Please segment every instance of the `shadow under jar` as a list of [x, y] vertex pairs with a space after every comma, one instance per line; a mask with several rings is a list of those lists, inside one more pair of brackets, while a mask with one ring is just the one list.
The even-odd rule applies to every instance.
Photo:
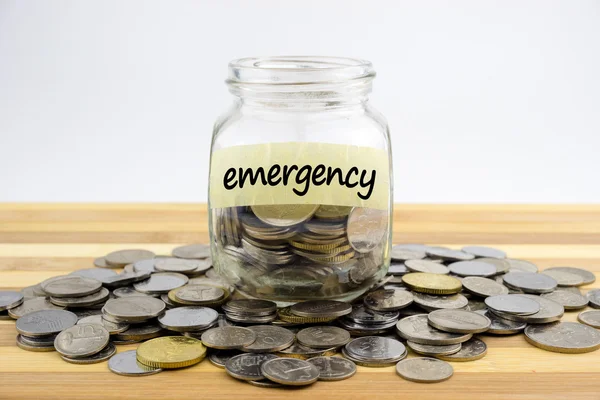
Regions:
[[280, 306], [310, 299], [331, 299], [349, 301], [359, 296], [386, 274], [390, 260], [392, 212], [392, 160], [389, 132], [385, 118], [370, 106], [368, 99], [375, 73], [370, 62], [362, 60], [330, 57], [271, 57], [238, 59], [230, 63], [227, 84], [235, 99], [233, 106], [215, 124], [212, 141], [209, 191], [210, 235], [213, 264], [217, 272], [247, 297], [275, 300]]

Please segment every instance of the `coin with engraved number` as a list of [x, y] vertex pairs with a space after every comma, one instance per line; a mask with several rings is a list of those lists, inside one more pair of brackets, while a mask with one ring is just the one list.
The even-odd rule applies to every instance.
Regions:
[[559, 321], [564, 313], [564, 307], [561, 305], [551, 300], [539, 296], [531, 295], [519, 294], [515, 296], [519, 296], [524, 297], [538, 302], [540, 309], [538, 312], [528, 315], [512, 314], [498, 311], [490, 308], [492, 312], [504, 319], [509, 319], [514, 321], [525, 322], [529, 324], [546, 324], [552, 322]]
[[286, 328], [270, 325], [257, 325], [253, 326], [249, 326], [248, 329], [254, 332], [256, 336], [255, 341], [248, 345], [241, 348], [242, 351], [255, 353], [259, 353], [280, 351], [290, 346], [294, 343], [295, 335], [293, 332]]
[[588, 304], [588, 299], [583, 295], [567, 291], [560, 289], [558, 289], [550, 293], [546, 293], [539, 296], [556, 302], [560, 304], [567, 310], [575, 310], [585, 308]]
[[439, 263], [430, 260], [416, 259], [410, 259], [405, 262], [406, 268], [412, 272], [420, 272], [427, 273], [440, 274], [445, 275], [450, 273], [449, 269], [445, 266]]
[[433, 383], [445, 381], [453, 375], [453, 369], [451, 365], [444, 361], [433, 358], [425, 357], [418, 358], [412, 358], [401, 361], [396, 365], [396, 372], [403, 378], [410, 381], [422, 383]]
[[66, 329], [71, 327], [77, 323], [78, 319], [77, 315], [71, 312], [63, 310], [42, 310], [29, 313], [20, 318], [16, 322], [16, 328], [17, 332], [25, 336], [34, 337], [56, 334]]
[[73, 358], [65, 356], [61, 354], [61, 358], [65, 361], [74, 364], [92, 364], [101, 362], [105, 361], [109, 359], [116, 354], [117, 349], [111, 342], [106, 347], [99, 352], [90, 356], [84, 357]]
[[247, 328], [234, 326], [222, 326], [224, 327], [211, 328], [203, 333], [201, 339], [205, 346], [217, 349], [240, 349], [253, 343], [256, 339], [256, 334], [251, 330]]
[[497, 270], [495, 266], [491, 264], [484, 262], [476, 260], [477, 261], [462, 261], [456, 262], [449, 264], [448, 269], [454, 274], [463, 277], [475, 276], [484, 277], [488, 277], [497, 274]]
[[389, 216], [388, 211], [369, 208], [354, 207], [350, 213], [347, 222], [347, 235], [350, 246], [359, 253], [366, 253], [370, 252], [378, 246], [383, 240], [387, 232], [389, 221]]
[[450, 345], [428, 345], [416, 343], [411, 341], [407, 341], [407, 346], [413, 351], [418, 354], [426, 356], [433, 356], [454, 354], [460, 350], [463, 344], [459, 343]]
[[594, 310], [588, 310], [590, 311], [585, 311], [579, 314], [578, 317], [578, 321], [582, 323], [590, 326], [597, 329], [600, 329], [600, 311]]
[[0, 311], [4, 311], [18, 306], [23, 303], [24, 299], [24, 295], [22, 293], [13, 291], [0, 291]]
[[462, 251], [473, 255], [478, 258], [493, 258], [502, 259], [506, 258], [506, 253], [501, 250], [489, 247], [481, 246], [466, 246], [461, 249]]
[[409, 316], [402, 319], [397, 323], [396, 327], [398, 335], [403, 338], [419, 344], [440, 345], [446, 345], [460, 343], [467, 341], [472, 337], [472, 334], [463, 334], [444, 332], [430, 326], [428, 322], [428, 314], [418, 314], [420, 315]]
[[590, 326], [574, 322], [556, 322], [551, 324], [529, 325], [525, 330], [525, 337], [527, 341], [535, 346], [548, 351], [563, 353], [585, 353], [594, 351], [600, 348], [600, 332]]
[[456, 362], [461, 362], [474, 361], [483, 358], [487, 353], [487, 346], [482, 340], [475, 338], [469, 339], [469, 341], [462, 343], [461, 349], [457, 352], [449, 355], [437, 355], [436, 357], [443, 360], [447, 361]]
[[406, 290], [382, 289], [377, 290], [369, 293], [364, 300], [364, 305], [373, 310], [378, 311], [396, 311], [412, 304], [413, 300], [413, 294]]
[[455, 309], [445, 310], [444, 309], [434, 311], [428, 314], [428, 323], [435, 328], [446, 332], [459, 333], [480, 333], [488, 330], [491, 322], [488, 318], [480, 314], [471, 311], [463, 310], [453, 310]]
[[55, 340], [54, 345], [57, 351], [64, 356], [73, 358], [90, 356], [99, 352], [108, 344], [110, 336], [109, 332], [102, 326], [97, 324], [84, 324], [80, 325], [76, 325], [66, 329], [59, 333]]
[[115, 355], [110, 358], [108, 364], [109, 370], [119, 375], [130, 376], [143, 376], [152, 375], [161, 372], [162, 368], [149, 367], [138, 362], [136, 356], [136, 350], [129, 350]]
[[469, 292], [478, 296], [485, 297], [493, 296], [497, 295], [508, 294], [509, 292], [508, 288], [498, 283], [493, 280], [482, 277], [469, 276], [462, 279], [462, 284], [465, 289]]
[[552, 269], [542, 270], [541, 274], [547, 275], [555, 279], [559, 287], [569, 287], [580, 286], [584, 284], [584, 278], [581, 276], [568, 271]]
[[145, 297], [129, 297], [113, 299], [107, 301], [102, 310], [104, 315], [110, 317], [110, 320], [118, 322], [142, 322], [160, 315], [165, 310], [166, 306], [162, 300], [147, 296]]
[[134, 283], [134, 289], [140, 292], [150, 294], [158, 294], [167, 293], [171, 290], [181, 287], [188, 283], [189, 278], [185, 275], [178, 273], [162, 272], [152, 274], [147, 280], [140, 282]]
[[107, 288], [101, 287], [99, 291], [85, 296], [77, 297], [50, 297], [50, 301], [54, 304], [61, 306], [72, 308], [80, 308], [89, 307], [98, 304], [103, 303], [109, 298], [110, 292]]
[[104, 326], [108, 330], [111, 335], [117, 334], [125, 331], [129, 329], [130, 325], [123, 323], [114, 323], [106, 320], [100, 315], [95, 315], [91, 316], [84, 317], [78, 320], [76, 324], [96, 324]]
[[154, 258], [155, 254], [151, 251], [136, 249], [130, 250], [121, 250], [117, 251], [107, 254], [104, 258], [107, 264], [113, 266], [119, 267], [123, 267], [129, 264], [132, 264], [138, 261], [146, 259]]
[[206, 354], [206, 348], [199, 339], [182, 336], [166, 336], [149, 340], [139, 345], [137, 349], [137, 361], [145, 365], [152, 367], [166, 369], [173, 369], [187, 367], [198, 363], [203, 360]]
[[415, 272], [413, 273], [408, 273], [402, 277], [402, 282], [413, 291], [421, 293], [442, 295], [447, 294], [454, 294], [460, 292], [462, 286], [461, 281], [451, 276], [428, 273], [421, 273]]
[[74, 275], [88, 278], [97, 280], [102, 282], [104, 279], [118, 275], [114, 270], [109, 269], [95, 268], [88, 268], [90, 269], [85, 269], [74, 271], [69, 275]]
[[520, 322], [504, 319], [498, 316], [489, 310], [485, 309], [486, 310], [480, 310], [474, 311], [487, 317], [491, 321], [490, 328], [486, 332], [486, 334], [503, 335], [510, 335], [522, 332], [526, 328], [527, 324], [524, 322]]
[[442, 296], [440, 295], [432, 295], [420, 293], [414, 293], [414, 302], [423, 308], [429, 311], [440, 309], [458, 309], [468, 306], [468, 299], [461, 294], [447, 295]]
[[505, 285], [511, 288], [519, 289], [526, 293], [538, 294], [551, 292], [555, 290], [558, 284], [556, 280], [550, 276], [539, 273], [517, 272], [510, 272], [502, 277]]
[[340, 346], [344, 345], [350, 341], [350, 334], [345, 330], [341, 328], [333, 326], [313, 326], [300, 330], [297, 334], [297, 340], [301, 345], [317, 349], [323, 349]]
[[213, 309], [205, 307], [178, 307], [166, 311], [165, 313], [158, 317], [158, 322], [160, 326], [171, 331], [184, 332], [195, 331], [205, 329], [215, 324], [218, 318], [218, 312]]
[[485, 299], [485, 303], [490, 309], [504, 313], [510, 314], [529, 315], [537, 313], [540, 309], [540, 305], [537, 301], [521, 296], [514, 294], [507, 294], [503, 295], [490, 296]]
[[312, 317], [316, 318], [329, 317], [337, 317], [352, 313], [352, 307], [350, 304], [338, 301], [330, 300], [310, 300], [303, 302], [294, 304], [289, 308], [292, 314], [302, 317]]
[[47, 279], [45, 284], [42, 282], [42, 287], [48, 296], [55, 297], [79, 297], [88, 295], [96, 292], [100, 290], [102, 286], [101, 282], [95, 279], [87, 278], [74, 275], [66, 275]]
[[226, 372], [231, 376], [237, 379], [251, 381], [264, 379], [261, 369], [261, 366], [267, 361], [278, 358], [276, 355], [263, 353], [244, 353], [232, 357], [227, 360], [225, 364]]
[[316, 366], [305, 360], [290, 358], [275, 358], [264, 362], [261, 366], [261, 371], [264, 377], [270, 380], [284, 385], [297, 386], [309, 385], [317, 381], [319, 377], [319, 370]]
[[593, 289], [595, 290], [590, 290], [586, 295], [587, 298], [589, 302], [589, 305], [593, 308], [600, 308], [600, 289]]
[[326, 381], [337, 381], [347, 379], [353, 376], [357, 372], [356, 364], [350, 360], [338, 357], [315, 357], [308, 360], [308, 362], [314, 365], [319, 371], [319, 380]]
[[64, 307], [55, 305], [51, 303], [49, 299], [42, 297], [37, 297], [27, 300], [23, 301], [19, 306], [9, 309], [8, 312], [9, 316], [14, 319], [17, 319], [27, 314], [35, 311], [46, 310], [63, 310]]
[[543, 272], [547, 273], [551, 271], [561, 271], [580, 276], [583, 280], [582, 285], [587, 285], [595, 282], [595, 275], [591, 272], [581, 268], [571, 267], [553, 267], [545, 269]]

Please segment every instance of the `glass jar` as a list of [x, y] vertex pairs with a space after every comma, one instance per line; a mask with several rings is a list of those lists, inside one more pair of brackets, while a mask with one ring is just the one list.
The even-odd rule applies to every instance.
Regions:
[[212, 139], [209, 193], [209, 216], [212, 259], [216, 271], [247, 297], [272, 300], [284, 305], [308, 299], [329, 299], [349, 301], [361, 295], [385, 276], [390, 260], [393, 197], [391, 145], [386, 119], [367, 102], [375, 74], [370, 62], [362, 60], [328, 57], [272, 57], [239, 59], [230, 63], [227, 84], [236, 101], [216, 123]]

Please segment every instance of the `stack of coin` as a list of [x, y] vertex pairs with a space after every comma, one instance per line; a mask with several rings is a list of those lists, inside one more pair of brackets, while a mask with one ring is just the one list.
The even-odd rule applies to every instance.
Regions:
[[167, 305], [176, 306], [183, 306], [190, 305], [210, 307], [217, 307], [221, 305], [229, 299], [231, 293], [228, 289], [218, 285], [200, 284], [189, 284], [172, 290], [167, 295], [168, 302]]
[[388, 337], [368, 336], [364, 336], [353, 340], [347, 344], [342, 350], [342, 354], [347, 358], [359, 365], [371, 367], [381, 367], [392, 366], [407, 356], [407, 348], [399, 341]]
[[13, 291], [0, 291], [0, 320], [8, 320], [11, 318], [8, 313], [9, 310], [17, 307], [21, 305], [25, 298], [24, 294], [19, 292]]
[[17, 345], [24, 350], [42, 352], [55, 350], [54, 342], [58, 334], [62, 331], [73, 326], [77, 323], [78, 317], [74, 313], [63, 310], [42, 310], [29, 313], [18, 319], [16, 323], [16, 329], [19, 334], [17, 337]]
[[64, 360], [68, 362], [79, 363], [83, 364], [99, 362], [107, 359], [116, 353], [116, 349], [110, 342], [110, 335], [107, 329], [102, 325], [90, 323], [88, 324], [79, 324], [61, 331], [57, 336], [54, 343], [56, 349]]
[[375, 311], [363, 305], [354, 305], [352, 311], [352, 313], [340, 318], [338, 323], [345, 329], [350, 332], [353, 336], [370, 336], [378, 334], [385, 334], [396, 325], [399, 317], [399, 311]]
[[222, 308], [227, 318], [235, 322], [251, 324], [261, 324], [271, 322], [275, 320], [277, 316], [277, 306], [274, 302], [263, 300], [242, 299], [238, 300], [233, 300], [222, 306]]

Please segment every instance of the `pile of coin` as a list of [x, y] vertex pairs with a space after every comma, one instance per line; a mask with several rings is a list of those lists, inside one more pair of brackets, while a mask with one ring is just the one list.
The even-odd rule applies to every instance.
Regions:
[[[157, 256], [145, 250], [126, 250], [112, 253], [95, 261], [96, 268], [83, 269], [66, 276], [51, 278], [19, 292], [0, 292], [0, 317], [16, 319], [17, 345], [27, 351], [57, 351], [62, 359], [71, 363], [87, 364], [108, 360], [109, 369], [118, 374], [130, 376], [152, 375], [166, 369], [189, 367], [206, 358], [235, 378], [260, 387], [303, 386], [319, 380], [328, 381], [346, 379], [357, 373], [356, 365], [371, 367], [395, 366], [398, 376], [414, 382], [440, 382], [453, 376], [452, 362], [478, 361], [488, 353], [484, 335], [506, 335], [523, 334], [529, 343], [544, 350], [563, 353], [582, 353], [600, 349], [600, 310], [588, 310], [578, 313], [579, 323], [560, 321], [565, 312], [591, 307], [600, 309], [600, 289], [590, 290], [584, 295], [578, 287], [595, 282], [595, 276], [584, 268], [554, 267], [541, 272], [530, 262], [508, 258], [501, 250], [472, 246], [457, 250], [413, 244], [393, 246], [388, 276], [372, 285], [369, 291], [352, 303], [321, 299], [309, 300], [281, 308], [271, 301], [245, 298], [210, 269], [209, 246], [197, 244], [175, 248], [171, 256]], [[138, 349], [117, 353], [116, 345], [141, 343]], [[287, 250], [297, 257], [296, 246], [289, 243]], [[262, 230], [262, 241], [272, 240]], [[340, 232], [332, 227], [332, 237]], [[322, 219], [328, 219], [319, 207]]]
[[244, 292], [255, 297], [264, 297], [285, 301], [291, 299], [328, 298], [361, 292], [383, 276], [383, 255], [388, 246], [389, 212], [367, 208], [309, 204], [305, 205], [266, 205], [247, 207], [236, 207], [212, 210], [216, 245], [215, 266]]

